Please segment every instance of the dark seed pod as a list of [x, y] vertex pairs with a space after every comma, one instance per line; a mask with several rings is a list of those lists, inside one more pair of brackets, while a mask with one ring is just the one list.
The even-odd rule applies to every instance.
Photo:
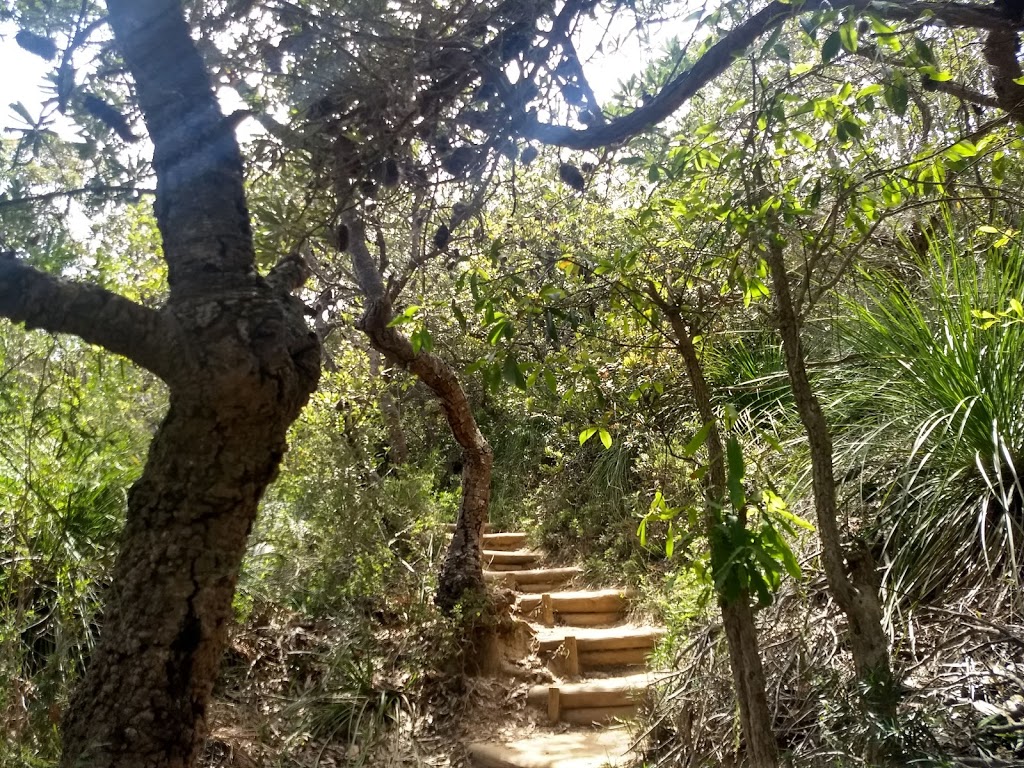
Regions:
[[435, 231], [433, 238], [433, 243], [436, 248], [441, 249], [447, 245], [450, 239], [450, 232], [449, 227], [443, 224]]
[[82, 107], [91, 115], [105, 124], [123, 140], [130, 143], [138, 140], [138, 137], [133, 134], [126, 118], [116, 109], [101, 99], [91, 94], [85, 94], [82, 99]]
[[360, 188], [361, 193], [367, 198], [371, 199], [375, 197], [377, 192], [377, 186], [375, 182], [370, 179], [366, 179], [361, 183]]
[[596, 164], [587, 162], [581, 164], [581, 169], [583, 173], [588, 174], [593, 173], [596, 169]]
[[340, 224], [335, 231], [335, 240], [334, 245], [338, 251], [344, 252], [348, 249], [350, 240], [349, 228], [344, 224]]
[[461, 176], [477, 158], [476, 152], [472, 147], [466, 146], [461, 146], [456, 148], [442, 159], [442, 167], [445, 171], [454, 176]]
[[559, 165], [558, 173], [560, 179], [575, 190], [581, 193], [585, 188], [585, 180], [580, 170], [573, 165], [567, 163], [563, 163]]
[[535, 160], [538, 155], [538, 150], [532, 146], [528, 146], [521, 152], [520, 159], [524, 166], [528, 166]]
[[381, 183], [386, 188], [393, 188], [399, 184], [401, 177], [399, 166], [397, 162], [394, 158], [388, 158], [384, 163], [381, 170]]
[[55, 58], [58, 52], [57, 46], [51, 39], [26, 30], [20, 30], [15, 37], [16, 42], [21, 48], [46, 60], [51, 60]]

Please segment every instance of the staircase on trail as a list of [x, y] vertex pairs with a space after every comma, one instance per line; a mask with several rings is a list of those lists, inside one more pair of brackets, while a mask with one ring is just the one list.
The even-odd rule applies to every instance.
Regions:
[[554, 682], [532, 686], [527, 692], [527, 707], [532, 711], [534, 724], [491, 742], [476, 741], [466, 745], [470, 761], [476, 768], [594, 768], [621, 765], [635, 758], [627, 722], [636, 715], [638, 704], [659, 675], [648, 671], [648, 657], [665, 633], [663, 628], [637, 626], [626, 621], [631, 594], [625, 589], [574, 590], [571, 585], [582, 575], [579, 567], [545, 567], [543, 554], [529, 549], [526, 533], [492, 532], [487, 527], [483, 538], [484, 577], [488, 582], [500, 584], [517, 592], [515, 613], [531, 627], [539, 656], [556, 678]]

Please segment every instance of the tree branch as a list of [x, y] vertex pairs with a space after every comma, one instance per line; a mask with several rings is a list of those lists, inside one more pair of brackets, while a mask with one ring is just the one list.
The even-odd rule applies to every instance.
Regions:
[[181, 292], [203, 294], [253, 279], [254, 253], [244, 192], [242, 157], [230, 122], [220, 111], [208, 73], [192, 39], [179, 0], [107, 0], [110, 22], [123, 57], [137, 85], [137, 95], [154, 147], [153, 165], [159, 182], [155, 210], [164, 248], [172, 297]]
[[26, 205], [45, 202], [64, 197], [69, 198], [92, 194], [97, 195], [119, 195], [132, 194], [137, 195], [154, 194], [156, 190], [129, 186], [91, 186], [67, 190], [63, 190], [24, 197], [11, 199], [0, 199], [0, 210]]
[[114, 353], [125, 357], [169, 382], [183, 367], [177, 359], [177, 338], [172, 324], [159, 313], [96, 285], [67, 281], [42, 272], [8, 255], [0, 257], [0, 315], [25, 326], [28, 330], [41, 329], [54, 333], [74, 334], [89, 343], [98, 345]]
[[[525, 138], [578, 150], [593, 149], [622, 142], [649, 129], [669, 117], [707, 84], [722, 74], [758, 39], [790, 18], [833, 6], [829, 0], [807, 0], [802, 3], [774, 1], [729, 32], [709, 49], [691, 68], [671, 81], [647, 104], [620, 118], [582, 130], [549, 124], [524, 118], [521, 131]], [[868, 0], [854, 0], [849, 7], [858, 12], [868, 10], [890, 20], [911, 21], [926, 17], [949, 26], [997, 30], [1017, 30], [1023, 23], [1010, 21], [1000, 10], [992, 6], [895, 0], [891, 2], [872, 2]]]

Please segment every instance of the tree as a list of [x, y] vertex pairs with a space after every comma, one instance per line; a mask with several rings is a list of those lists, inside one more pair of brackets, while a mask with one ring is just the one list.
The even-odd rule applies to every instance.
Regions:
[[63, 766], [186, 766], [193, 765], [204, 740], [205, 715], [230, 617], [235, 582], [259, 500], [286, 450], [285, 433], [315, 387], [319, 373], [320, 348], [304, 321], [302, 304], [289, 294], [305, 281], [306, 272], [299, 258], [285, 258], [265, 278], [257, 273], [242, 178], [242, 159], [231, 128], [217, 105], [207, 72], [192, 40], [180, 4], [171, 0], [110, 0], [108, 21], [129, 72], [154, 146], [153, 164], [158, 183], [156, 210], [168, 272], [169, 298], [160, 309], [150, 309], [94, 284], [65, 280], [30, 267], [11, 252], [0, 261], [0, 314], [27, 327], [80, 336], [153, 372], [169, 386], [169, 409], [152, 442], [145, 470], [130, 491], [128, 513], [103, 617], [103, 631], [86, 673], [64, 718]]

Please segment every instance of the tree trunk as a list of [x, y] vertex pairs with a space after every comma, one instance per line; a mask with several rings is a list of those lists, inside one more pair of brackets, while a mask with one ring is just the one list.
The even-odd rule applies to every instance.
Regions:
[[[200, 373], [192, 384], [178, 384], [172, 389], [169, 412], [153, 440], [144, 474], [130, 492], [128, 516], [103, 618], [101, 639], [65, 718], [63, 766], [78, 768], [193, 766], [205, 740], [205, 716], [231, 616], [235, 584], [260, 497], [275, 474], [285, 447], [285, 431], [298, 413], [316, 379], [312, 369], [304, 376], [282, 364], [278, 338], [261, 351], [226, 335], [218, 340], [239, 359], [249, 358], [248, 370], [236, 370], [235, 361], [210, 360], [211, 365], [228, 362], [219, 373]], [[232, 325], [242, 319], [236, 314], [223, 318]], [[196, 347], [210, 343], [196, 339]], [[272, 313], [258, 324], [274, 319]]]
[[[765, 677], [759, 651], [759, 642], [749, 592], [744, 589], [736, 599], [728, 601], [720, 595], [719, 602], [728, 646], [730, 661], [740, 712], [741, 727], [750, 764], [758, 768], [774, 768], [778, 763], [777, 748], [771, 716], [767, 702]], [[705, 494], [705, 529], [710, 541], [714, 541], [714, 531], [720, 520], [722, 510], [728, 497], [725, 454], [710, 393], [690, 330], [677, 309], [655, 294], [650, 296], [659, 304], [671, 323], [677, 348], [683, 358], [699, 416], [704, 423], [712, 425], [705, 443], [709, 464]], [[742, 516], [744, 511], [736, 510]]]
[[493, 459], [493, 450], [477, 426], [470, 402], [454, 370], [440, 357], [424, 350], [414, 351], [410, 341], [389, 324], [394, 319], [394, 312], [381, 275], [367, 246], [364, 225], [356, 216], [350, 215], [347, 220], [354, 273], [365, 301], [364, 311], [359, 323], [373, 347], [389, 360], [416, 375], [440, 400], [453, 436], [462, 449], [463, 462], [461, 502], [455, 530], [440, 575], [436, 602], [444, 611], [451, 611], [463, 596], [484, 593], [482, 566], [482, 531], [488, 517]]
[[849, 640], [857, 677], [863, 685], [865, 706], [873, 713], [890, 718], [896, 715], [896, 697], [888, 650], [888, 640], [882, 626], [883, 613], [879, 598], [876, 568], [869, 551], [863, 546], [848, 557], [850, 570], [848, 575], [839, 528], [831, 435], [819, 401], [813, 392], [806, 369], [799, 319], [793, 303], [782, 246], [772, 232], [767, 257], [774, 289], [778, 325], [794, 400], [808, 439], [812, 469], [812, 481], [817, 522], [822, 548], [822, 563], [830, 590], [847, 618]]
[[305, 324], [301, 303], [289, 295], [306, 276], [301, 263], [287, 258], [265, 280], [256, 274], [238, 147], [224, 121], [179, 4], [173, 0], [109, 0], [109, 21], [134, 83], [153, 143], [158, 188], [156, 209], [169, 276], [170, 299], [161, 311], [150, 310], [92, 284], [67, 282], [35, 270], [12, 257], [0, 259], [0, 314], [27, 326], [80, 335], [153, 371], [169, 384], [170, 407], [152, 443], [144, 472], [129, 494], [126, 522], [103, 616], [101, 637], [64, 718], [62, 767], [71, 768], [187, 768], [194, 765], [205, 738], [205, 716], [229, 622], [235, 584], [257, 505], [286, 448], [285, 433], [318, 381], [320, 348]]

